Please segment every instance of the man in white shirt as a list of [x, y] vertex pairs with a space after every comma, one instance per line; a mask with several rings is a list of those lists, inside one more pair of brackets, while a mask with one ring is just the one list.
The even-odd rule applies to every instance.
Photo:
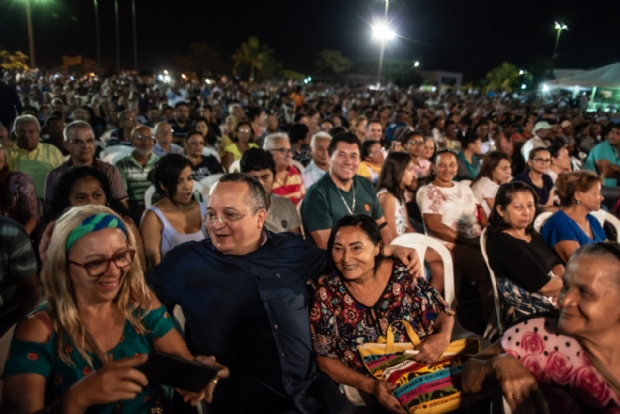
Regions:
[[332, 137], [328, 133], [320, 131], [313, 135], [310, 142], [311, 154], [313, 159], [305, 169], [302, 175], [303, 185], [307, 189], [327, 173], [330, 166], [330, 158], [328, 152], [328, 148]]
[[185, 150], [180, 146], [172, 143], [173, 137], [173, 131], [171, 125], [167, 122], [161, 122], [156, 124], [154, 132], [155, 132], [155, 136], [156, 142], [153, 148], [153, 152], [159, 157], [162, 157], [166, 155], [171, 153], [176, 154], [180, 154], [185, 156]]
[[533, 131], [535, 135], [525, 143], [522, 148], [521, 152], [526, 162], [532, 149], [539, 147], [547, 147], [551, 144], [547, 140], [551, 131], [552, 127], [548, 122], [544, 121], [540, 121], [535, 124]]

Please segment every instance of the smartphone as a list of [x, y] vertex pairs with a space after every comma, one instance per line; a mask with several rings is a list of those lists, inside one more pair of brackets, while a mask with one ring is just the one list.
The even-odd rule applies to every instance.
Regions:
[[154, 352], [149, 355], [147, 362], [136, 368], [145, 374], [150, 385], [164, 385], [183, 390], [193, 392], [200, 392], [217, 376], [218, 368], [196, 361], [191, 361], [172, 355], [159, 352]]

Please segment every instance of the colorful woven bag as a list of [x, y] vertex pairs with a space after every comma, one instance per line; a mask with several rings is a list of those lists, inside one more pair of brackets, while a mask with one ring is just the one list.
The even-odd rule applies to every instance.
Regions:
[[[409, 323], [401, 320], [391, 323], [387, 331], [387, 338], [380, 337], [379, 343], [367, 343], [359, 346], [358, 350], [366, 367], [375, 378], [399, 385], [392, 393], [409, 414], [418, 413], [433, 414], [450, 412], [458, 408], [461, 403], [460, 381], [464, 369], [464, 365], [470, 357], [479, 352], [480, 344], [478, 338], [468, 339], [462, 339], [451, 342], [439, 360], [432, 364], [425, 364], [419, 363], [413, 359], [414, 354], [406, 351], [412, 351], [421, 341]], [[394, 335], [391, 326], [396, 323], [402, 323], [406, 330], [408, 336], [412, 342], [404, 343], [394, 343]]]

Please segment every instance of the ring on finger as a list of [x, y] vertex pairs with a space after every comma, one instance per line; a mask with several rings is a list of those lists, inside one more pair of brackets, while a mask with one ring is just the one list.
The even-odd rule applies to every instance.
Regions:
[[211, 381], [213, 384], [217, 384], [218, 383], [218, 379], [216, 378]]
[[513, 396], [513, 400], [519, 400], [522, 398], [518, 396]]

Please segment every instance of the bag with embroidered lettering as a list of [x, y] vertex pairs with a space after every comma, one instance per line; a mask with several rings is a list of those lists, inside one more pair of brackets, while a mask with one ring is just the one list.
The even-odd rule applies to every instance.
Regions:
[[[413, 350], [421, 341], [409, 323], [403, 320], [394, 322], [388, 327], [386, 338], [381, 337], [378, 343], [367, 343], [359, 346], [358, 350], [365, 366], [375, 378], [397, 384], [397, 388], [391, 392], [409, 414], [417, 413], [432, 414], [451, 412], [461, 406], [461, 388], [460, 383], [465, 363], [474, 355], [479, 352], [480, 344], [478, 338], [468, 339], [462, 339], [451, 342], [439, 360], [432, 364], [419, 363], [413, 359], [414, 355]], [[394, 334], [391, 327], [395, 323], [402, 323], [411, 342], [405, 343], [394, 343]]]

